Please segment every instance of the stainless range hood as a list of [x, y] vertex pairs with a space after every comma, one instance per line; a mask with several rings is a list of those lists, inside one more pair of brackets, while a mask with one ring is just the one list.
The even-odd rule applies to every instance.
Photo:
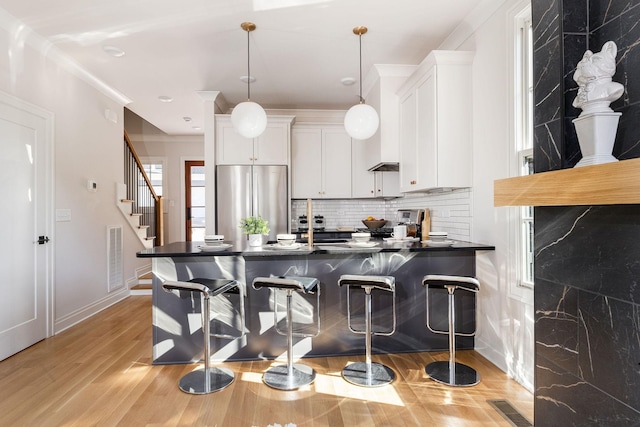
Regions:
[[368, 171], [373, 172], [395, 172], [399, 171], [399, 163], [397, 162], [381, 162], [368, 169]]

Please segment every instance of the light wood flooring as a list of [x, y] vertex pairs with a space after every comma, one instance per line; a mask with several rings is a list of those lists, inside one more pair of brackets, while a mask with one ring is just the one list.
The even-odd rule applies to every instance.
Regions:
[[293, 423], [299, 426], [511, 426], [487, 401], [491, 399], [506, 399], [528, 419], [533, 420], [533, 395], [474, 351], [458, 352], [459, 360], [476, 368], [482, 376], [482, 382], [474, 387], [454, 388], [434, 383], [424, 372], [424, 365], [433, 360], [447, 360], [447, 352], [414, 353], [391, 355], [374, 355], [372, 359], [390, 365], [399, 376], [393, 384], [379, 388], [367, 389], [346, 383], [339, 373], [347, 362], [364, 358], [342, 357], [304, 359], [303, 363], [314, 367], [318, 374], [313, 384], [297, 391], [286, 392], [272, 389], [260, 382], [262, 374], [274, 361], [235, 362], [222, 364], [236, 372], [236, 381], [224, 391], [199, 396], [182, 393], [177, 386], [179, 378], [199, 365], [171, 365], [155, 366], [151, 364], [151, 296], [132, 296], [82, 323], [0, 362], [0, 426], [191, 426], [246, 427]]

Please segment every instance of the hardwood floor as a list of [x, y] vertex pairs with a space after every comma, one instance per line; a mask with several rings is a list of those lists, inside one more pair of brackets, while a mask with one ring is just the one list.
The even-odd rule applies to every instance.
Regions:
[[373, 360], [389, 364], [400, 377], [392, 384], [381, 388], [367, 389], [349, 384], [341, 378], [340, 371], [347, 362], [362, 358], [340, 357], [304, 359], [304, 363], [314, 367], [318, 374], [313, 384], [297, 391], [285, 392], [272, 389], [260, 382], [262, 373], [274, 361], [257, 361], [224, 363], [237, 374], [234, 383], [223, 391], [201, 396], [190, 395], [179, 391], [178, 379], [198, 365], [174, 365], [152, 366], [151, 361], [151, 296], [132, 296], [82, 323], [0, 362], [0, 426], [146, 426], [167, 425], [172, 426], [265, 427], [270, 424], [294, 423], [298, 426], [511, 426], [486, 400], [506, 399], [529, 420], [533, 420], [533, 396], [522, 387], [474, 351], [458, 351], [459, 360], [476, 368], [481, 374], [482, 382], [474, 387], [454, 388], [434, 383], [424, 372], [424, 365], [433, 360], [447, 360], [447, 353], [442, 352], [387, 355], [374, 355]]

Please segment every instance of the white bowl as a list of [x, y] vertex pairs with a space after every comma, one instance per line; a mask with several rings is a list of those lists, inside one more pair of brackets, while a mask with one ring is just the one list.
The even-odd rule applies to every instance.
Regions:
[[289, 246], [295, 243], [296, 239], [296, 235], [292, 234], [277, 234], [276, 239], [278, 243], [279, 244], [285, 246]]
[[443, 232], [431, 231], [433, 232], [429, 232], [429, 240], [436, 242], [441, 242], [446, 240], [448, 235], [448, 233], [447, 232]]
[[219, 245], [223, 243], [224, 239], [224, 235], [205, 235], [204, 242], [205, 240], [206, 245], [212, 246], [215, 245]]
[[357, 233], [352, 233], [351, 238], [356, 242], [362, 243], [370, 241], [371, 235], [372, 234], [363, 232], [359, 232]]

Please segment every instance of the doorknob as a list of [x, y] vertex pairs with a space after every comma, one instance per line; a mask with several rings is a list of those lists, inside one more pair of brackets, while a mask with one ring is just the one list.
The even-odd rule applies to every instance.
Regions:
[[51, 240], [47, 237], [49, 236], [39, 236], [38, 239], [37, 243], [41, 245], [46, 243], [50, 241]]

